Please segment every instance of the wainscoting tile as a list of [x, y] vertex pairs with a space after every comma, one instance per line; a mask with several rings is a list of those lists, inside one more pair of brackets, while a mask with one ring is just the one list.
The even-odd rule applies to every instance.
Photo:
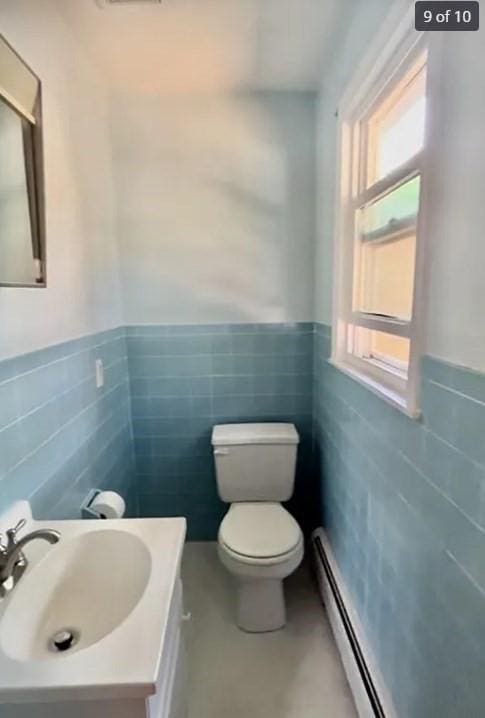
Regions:
[[188, 520], [190, 538], [202, 540], [214, 539], [225, 508], [217, 496], [210, 437], [214, 424], [256, 421], [288, 421], [296, 423], [302, 438], [295, 495], [291, 505], [298, 519], [308, 527], [309, 513], [306, 508], [311, 473], [313, 324], [249, 324], [164, 327], [129, 327], [127, 331], [128, 362], [130, 369], [134, 435], [141, 515], [171, 515], [182, 509]]
[[330, 327], [316, 324], [314, 346], [314, 387], [315, 467], [321, 492], [322, 518], [332, 544], [333, 550], [399, 714], [412, 718], [436, 716], [480, 718], [485, 703], [483, 642], [485, 635], [485, 376], [429, 357], [423, 360], [423, 420], [413, 421], [328, 363]]
[[[36, 518], [79, 518], [80, 504], [91, 487], [122, 489], [128, 501], [129, 512], [135, 516], [137, 512], [133, 465], [134, 459], [131, 438], [131, 419], [127, 360], [123, 329], [116, 329], [71, 341], [0, 363], [0, 509], [18, 499], [30, 499]], [[96, 390], [94, 359], [103, 358], [105, 371], [105, 386]]]

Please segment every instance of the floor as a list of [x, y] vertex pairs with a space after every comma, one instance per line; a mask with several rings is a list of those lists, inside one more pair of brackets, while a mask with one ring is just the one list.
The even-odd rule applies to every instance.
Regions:
[[187, 645], [189, 657], [189, 718], [356, 718], [355, 709], [326, 616], [313, 583], [308, 566], [301, 567], [286, 583], [288, 623], [285, 629], [267, 634], [246, 634], [235, 626], [233, 612], [234, 604], [232, 579], [219, 563], [215, 543], [188, 543], [185, 550], [183, 570], [186, 609], [193, 614], [187, 632]]

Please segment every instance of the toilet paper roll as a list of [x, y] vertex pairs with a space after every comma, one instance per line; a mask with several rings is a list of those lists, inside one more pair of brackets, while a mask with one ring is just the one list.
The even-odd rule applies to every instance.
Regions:
[[101, 491], [91, 503], [90, 508], [102, 518], [109, 519], [122, 518], [125, 512], [125, 501], [120, 495], [115, 492], [109, 491]]

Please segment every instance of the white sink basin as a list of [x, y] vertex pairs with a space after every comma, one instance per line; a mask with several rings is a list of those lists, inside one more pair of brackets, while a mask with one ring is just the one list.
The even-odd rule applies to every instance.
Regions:
[[[0, 603], [0, 716], [3, 704], [86, 700], [145, 699], [154, 693], [161, 666], [170, 611], [177, 590], [186, 526], [184, 518], [63, 521], [39, 522], [32, 520], [28, 502], [19, 502], [8, 516], [0, 516], [0, 533], [24, 517], [28, 522], [21, 535], [42, 528], [52, 528], [60, 533], [60, 541], [52, 546], [41, 540], [31, 541], [25, 548], [29, 566], [14, 588]], [[52, 644], [53, 635], [66, 629], [74, 635], [74, 641], [68, 650], [60, 652]]]
[[63, 655], [53, 645], [53, 636], [63, 630], [71, 631], [75, 638], [69, 654], [90, 646], [105, 637], [121, 624], [139, 603], [150, 577], [151, 565], [150, 552], [139, 537], [128, 532], [108, 529], [91, 531], [60, 542], [21, 580], [14, 591], [1, 623], [0, 645], [5, 654], [18, 661], [62, 659]]

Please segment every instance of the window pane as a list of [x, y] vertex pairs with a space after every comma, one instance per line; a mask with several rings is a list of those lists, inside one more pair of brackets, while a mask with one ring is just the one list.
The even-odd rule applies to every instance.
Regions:
[[377, 179], [384, 177], [416, 154], [422, 149], [424, 142], [425, 118], [426, 106], [425, 97], [421, 96], [402, 114], [397, 116], [394, 122], [381, 128], [379, 152], [378, 157], [378, 166]]
[[381, 98], [366, 122], [367, 134], [367, 171], [367, 186], [372, 185], [405, 163], [420, 151], [424, 144], [426, 112], [426, 57], [422, 56], [403, 78], [392, 86]]
[[404, 376], [406, 376], [409, 363], [410, 347], [410, 340], [383, 332], [357, 327], [353, 327], [353, 338], [352, 342], [349, 346], [349, 351], [360, 358], [367, 359], [376, 363], [384, 368], [388, 367], [391, 370]]
[[363, 234], [374, 232], [401, 220], [407, 217], [412, 217], [417, 215], [419, 207], [420, 177], [417, 176], [401, 185], [396, 189], [380, 199], [361, 210], [361, 230]]
[[394, 240], [362, 243], [360, 258], [360, 295], [357, 299], [357, 310], [406, 320], [410, 320], [412, 315], [416, 242], [415, 233]]
[[407, 366], [409, 362], [409, 355], [410, 343], [408, 339], [377, 331], [370, 331], [370, 349], [369, 358], [383, 361], [399, 367], [400, 365]]

